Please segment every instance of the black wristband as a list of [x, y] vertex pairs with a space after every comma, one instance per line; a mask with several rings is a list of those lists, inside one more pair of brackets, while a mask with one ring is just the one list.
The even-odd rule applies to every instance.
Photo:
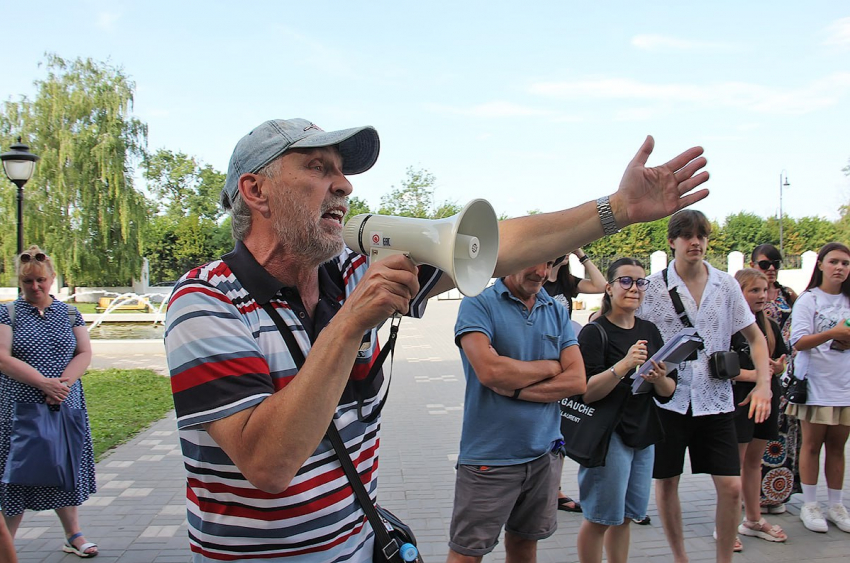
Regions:
[[579, 258], [579, 260], [580, 264], [584, 264], [585, 262], [589, 260], [588, 254], [587, 256], [586, 254]]
[[519, 389], [516, 389], [512, 397], [514, 400], [518, 399], [520, 394], [522, 390], [522, 388], [517, 388]]

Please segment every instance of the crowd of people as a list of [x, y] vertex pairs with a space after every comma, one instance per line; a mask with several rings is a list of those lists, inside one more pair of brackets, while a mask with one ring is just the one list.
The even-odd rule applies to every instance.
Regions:
[[[581, 562], [627, 562], [631, 522], [646, 522], [653, 479], [660, 521], [676, 562], [688, 561], [679, 488], [687, 451], [692, 472], [710, 474], [716, 491], [716, 560], [726, 562], [743, 546], [738, 535], [785, 542], [785, 532], [760, 514], [781, 512], [790, 491], [776, 491], [771, 471], [794, 472], [794, 454], [773, 460], [771, 443], [802, 429], [799, 474], [805, 503], [800, 517], [808, 529], [826, 532], [827, 520], [850, 532], [850, 520], [843, 505], [844, 448], [850, 429], [850, 373], [841, 360], [850, 343], [850, 249], [836, 242], [822, 248], [809, 287], [799, 297], [776, 281], [782, 258], [770, 244], [754, 249], [750, 266], [734, 278], [704, 261], [712, 226], [703, 213], [685, 208], [706, 196], [703, 149], [693, 147], [657, 168], [645, 167], [654, 145], [650, 136], [628, 165], [616, 192], [566, 210], [501, 221], [496, 283], [461, 303], [454, 332], [467, 382], [447, 561], [475, 563], [494, 549], [504, 528], [508, 560], [535, 560], [537, 543], [557, 532], [557, 509], [583, 511], [576, 551]], [[189, 542], [194, 561], [388, 561], [386, 545], [379, 545], [362, 503], [341, 468], [339, 452], [346, 449], [372, 504], [376, 501], [383, 382], [377, 328], [396, 315], [422, 316], [429, 298], [452, 288], [455, 282], [441, 271], [398, 254], [372, 263], [343, 245], [342, 224], [352, 187], [347, 176], [367, 171], [379, 157], [379, 136], [371, 126], [328, 132], [304, 119], [266, 121], [241, 139], [234, 148], [220, 201], [232, 217], [233, 252], [188, 272], [174, 287], [167, 314], [165, 343], [185, 469]], [[11, 307], [0, 307], [0, 472], [9, 458], [15, 404], [28, 402], [85, 411], [81, 378], [92, 356], [82, 316], [48, 293], [56, 272], [48, 255], [35, 246], [16, 257], [21, 296]], [[90, 434], [86, 430], [78, 479], [71, 489], [0, 483], [0, 505], [8, 531], [0, 526], [0, 554], [11, 544], [25, 510], [56, 510], [68, 538], [62, 549], [83, 558], [97, 555], [97, 546], [82, 536], [75, 509], [96, 489]], [[578, 500], [559, 492], [564, 452], [559, 400], [580, 395], [586, 404], [616, 399], [621, 407], [602, 466], [579, 467]], [[649, 276], [640, 261], [620, 257], [602, 274], [580, 247], [631, 224], [667, 217], [671, 263]], [[652, 359], [663, 344], [690, 326], [704, 343], [694, 357], [674, 366]], [[576, 335], [571, 299], [582, 291], [603, 293], [603, 309]], [[808, 381], [806, 404], [783, 403], [780, 381], [790, 360], [796, 378]], [[825, 448], [828, 510], [823, 515], [816, 501], [820, 449]], [[562, 252], [569, 247], [590, 278], [573, 276]], [[735, 351], [741, 372], [729, 375], [716, 357]], [[645, 392], [633, 393], [632, 378], [645, 381]]]

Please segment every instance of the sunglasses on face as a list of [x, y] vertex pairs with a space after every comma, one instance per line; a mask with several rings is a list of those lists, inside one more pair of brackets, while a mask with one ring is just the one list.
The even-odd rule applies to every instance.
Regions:
[[775, 270], [779, 270], [781, 266], [781, 260], [760, 260], [756, 263], [761, 270], [767, 271], [772, 264]]
[[21, 254], [19, 258], [21, 263], [29, 263], [33, 259], [39, 262], [44, 262], [46, 259], [46, 255], [40, 252], [32, 254], [27, 252]]
[[650, 282], [647, 278], [638, 278], [636, 279], [630, 276], [621, 276], [616, 278], [609, 283], [619, 282], [619, 285], [625, 290], [631, 289], [633, 285], [636, 285], [639, 291], [645, 291], [648, 286]]

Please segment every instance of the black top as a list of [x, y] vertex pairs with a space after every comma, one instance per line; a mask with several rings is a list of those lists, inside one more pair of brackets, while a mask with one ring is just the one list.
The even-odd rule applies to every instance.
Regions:
[[[751, 356], [749, 343], [740, 331], [732, 335], [730, 349], [738, 353], [740, 368], [754, 371], [755, 367]], [[769, 324], [773, 333], [775, 341], [775, 347], [771, 359], [776, 359], [789, 352], [783, 339], [781, 331], [777, 323], [772, 319], [768, 317]], [[734, 388], [736, 397], [740, 395], [745, 396], [755, 387], [755, 383], [751, 382], [734, 381]], [[760, 322], [756, 323], [764, 335], [764, 328]]]
[[[663, 346], [662, 336], [655, 325], [639, 318], [635, 318], [635, 326], [630, 329], [624, 329], [612, 323], [604, 316], [595, 321], [606, 331], [609, 341], [607, 349], [603, 353], [601, 336], [596, 328], [584, 329], [580, 332], [578, 339], [588, 379], [592, 376], [601, 373], [625, 357], [630, 347], [638, 340], [646, 340], [649, 358]], [[626, 445], [635, 448], [643, 448], [661, 441], [664, 435], [657, 413], [657, 408], [654, 399], [664, 402], [670, 398], [660, 397], [653, 391], [636, 395], [631, 394], [632, 381], [629, 376], [635, 371], [631, 370], [624, 379], [620, 381], [610, 393], [628, 393], [629, 397], [625, 405], [623, 416], [616, 430]], [[666, 375], [675, 379], [675, 371]]]
[[562, 295], [566, 300], [560, 302], [566, 305], [570, 318], [572, 311], [572, 299], [578, 295], [578, 283], [583, 279], [571, 274], [569, 275], [573, 286], [569, 287], [559, 275], [555, 282], [547, 281], [544, 283], [543, 287], [549, 295], [557, 300], [557, 296]]

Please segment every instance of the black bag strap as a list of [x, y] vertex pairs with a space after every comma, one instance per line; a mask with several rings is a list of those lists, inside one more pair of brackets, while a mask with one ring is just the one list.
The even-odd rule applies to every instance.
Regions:
[[[282, 318], [270, 303], [266, 303], [261, 306], [271, 318], [282, 336], [293, 360], [300, 369], [305, 360], [303, 353], [290, 329]], [[391, 354], [394, 360], [394, 349], [397, 338], [398, 329], [400, 324], [400, 317], [391, 321], [390, 331], [386, 345], [380, 352], [373, 363], [369, 372], [364, 380], [359, 383], [366, 388], [373, 382], [386, 359], [387, 355]], [[383, 399], [368, 417], [363, 418], [362, 409], [365, 401], [358, 395], [357, 399], [358, 407], [358, 421], [366, 423], [371, 423], [377, 418], [387, 401], [391, 379], [391, 371], [387, 381], [387, 387]]]
[[333, 446], [342, 467], [360, 504], [366, 515], [375, 535], [375, 540], [380, 547], [381, 551], [388, 561], [392, 560], [399, 552], [399, 546], [395, 539], [390, 536], [383, 521], [363, 484], [340, 435], [332, 420], [327, 431], [327, 436]]
[[[668, 286], [668, 291], [675, 310], [681, 323], [686, 327], [693, 328], [693, 324], [691, 322], [685, 311], [684, 306], [676, 288], [670, 289]], [[662, 271], [662, 275], [666, 288], [668, 285], [668, 280], [667, 267]]]
[[[399, 550], [398, 544], [389, 534], [369, 495], [364, 486], [339, 433], [332, 420], [329, 425], [326, 434], [336, 453], [340, 463], [363, 510], [375, 534], [375, 539], [379, 544], [384, 555], [389, 560], [397, 554]], [[305, 358], [292, 332], [270, 303], [266, 303], [262, 306], [273, 320], [284, 340], [291, 356], [298, 369], [304, 366]], [[377, 371], [374, 366], [381, 367], [377, 359], [367, 379], [374, 378], [372, 371]], [[382, 349], [383, 359], [379, 354], [379, 359], [383, 360], [386, 356]], [[361, 404], [358, 399], [358, 411]], [[392, 349], [389, 345], [385, 350]]]
[[595, 320], [587, 324], [594, 325], [598, 331], [599, 331], [602, 343], [603, 357], [604, 358], [608, 348], [608, 338], [607, 333], [601, 325]]

